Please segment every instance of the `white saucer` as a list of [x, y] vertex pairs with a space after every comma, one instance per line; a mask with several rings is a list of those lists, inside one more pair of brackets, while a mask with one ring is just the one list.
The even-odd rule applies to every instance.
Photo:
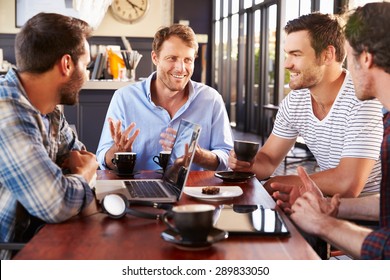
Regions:
[[184, 193], [188, 195], [199, 199], [208, 200], [222, 200], [237, 197], [243, 194], [243, 190], [238, 186], [215, 186], [221, 189], [219, 193], [214, 195], [204, 194], [202, 193], [202, 189], [206, 186], [201, 186], [203, 187], [185, 187], [183, 190]]

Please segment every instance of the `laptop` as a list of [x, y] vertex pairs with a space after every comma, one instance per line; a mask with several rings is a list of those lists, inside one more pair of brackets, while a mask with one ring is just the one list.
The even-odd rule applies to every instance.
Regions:
[[150, 201], [160, 203], [173, 203], [177, 201], [181, 198], [182, 192], [188, 177], [201, 129], [200, 125], [191, 122], [183, 119], [180, 122], [176, 137], [166, 169], [162, 179], [133, 179], [111, 180], [96, 180], [95, 195], [100, 202], [106, 194], [115, 193], [120, 193], [126, 196], [129, 201]]

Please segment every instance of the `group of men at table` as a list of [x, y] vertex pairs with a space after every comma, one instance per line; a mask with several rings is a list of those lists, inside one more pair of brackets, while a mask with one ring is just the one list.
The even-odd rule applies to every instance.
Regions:
[[[390, 44], [387, 32], [390, 28], [390, 3], [372, 3], [352, 11], [344, 27], [336, 16], [314, 13], [289, 21], [285, 28], [285, 68], [290, 71], [290, 86], [292, 90], [281, 103], [272, 133], [252, 162], [238, 161], [232, 149], [233, 140], [227, 113], [221, 95], [213, 88], [191, 80], [198, 48], [195, 34], [190, 27], [178, 24], [159, 29], [155, 34], [151, 56], [156, 69], [146, 80], [118, 89], [111, 100], [96, 156], [87, 150], [69, 126], [57, 104], [72, 105], [78, 101], [78, 94], [87, 76], [87, 66], [90, 61], [88, 38], [93, 34], [91, 28], [81, 20], [56, 14], [41, 13], [31, 18], [16, 36], [15, 45], [16, 67], [0, 79], [0, 134], [1, 156], [0, 185], [0, 240], [4, 242], [13, 241], [20, 210], [49, 223], [62, 222], [79, 213], [92, 202], [94, 197], [89, 183], [94, 177], [97, 168], [113, 169], [111, 161], [115, 152], [132, 151], [137, 153], [136, 170], [149, 170], [157, 167], [151, 158], [163, 149], [170, 149], [174, 143], [176, 130], [182, 117], [203, 126], [198, 146], [195, 151], [193, 169], [251, 171], [259, 180], [271, 176], [293, 145], [298, 136], [302, 136], [317, 161], [320, 171], [309, 175], [300, 167], [297, 175], [271, 177], [264, 185], [279, 205], [303, 231], [318, 236], [356, 258], [378, 259], [390, 257], [390, 188], [387, 184], [390, 169], [387, 152], [390, 120], [382, 108], [390, 109], [390, 94], [385, 94], [390, 82]], [[374, 230], [361, 227], [337, 218], [379, 220], [379, 227]], [[11, 258], [11, 252], [2, 250], [1, 259]], [[342, 68], [347, 55], [348, 70]]]

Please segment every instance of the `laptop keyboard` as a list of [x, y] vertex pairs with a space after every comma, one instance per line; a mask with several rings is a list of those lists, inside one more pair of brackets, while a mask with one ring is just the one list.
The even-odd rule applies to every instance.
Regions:
[[158, 182], [154, 181], [147, 181], [134, 180], [130, 181], [125, 181], [125, 185], [129, 192], [132, 197], [142, 198], [157, 197], [167, 197], [166, 193], [161, 189], [161, 185]]

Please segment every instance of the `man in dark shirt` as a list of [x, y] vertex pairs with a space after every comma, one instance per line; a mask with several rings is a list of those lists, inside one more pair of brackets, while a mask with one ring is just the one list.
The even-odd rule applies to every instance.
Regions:
[[[384, 137], [381, 150], [382, 170], [382, 177], [380, 195], [380, 207], [378, 207], [378, 196], [373, 196], [340, 200], [337, 194], [332, 198], [323, 198], [316, 185], [302, 168], [297, 169], [303, 184], [300, 189], [285, 185], [274, 183], [270, 186], [275, 190], [274, 197], [278, 203], [286, 212], [291, 214], [291, 219], [302, 229], [307, 232], [318, 236], [355, 258], [370, 259], [390, 259], [390, 123], [390, 113], [384, 113]], [[390, 49], [390, 37], [388, 33], [390, 26], [390, 3], [371, 3], [356, 9], [349, 18], [345, 28], [345, 33], [348, 43], [346, 44], [348, 59], [348, 64], [355, 86], [356, 96], [361, 100], [367, 100], [376, 98], [390, 111]], [[379, 218], [380, 223], [378, 228], [374, 230], [362, 227], [344, 220], [335, 218], [336, 214], [340, 217], [357, 218]]]

